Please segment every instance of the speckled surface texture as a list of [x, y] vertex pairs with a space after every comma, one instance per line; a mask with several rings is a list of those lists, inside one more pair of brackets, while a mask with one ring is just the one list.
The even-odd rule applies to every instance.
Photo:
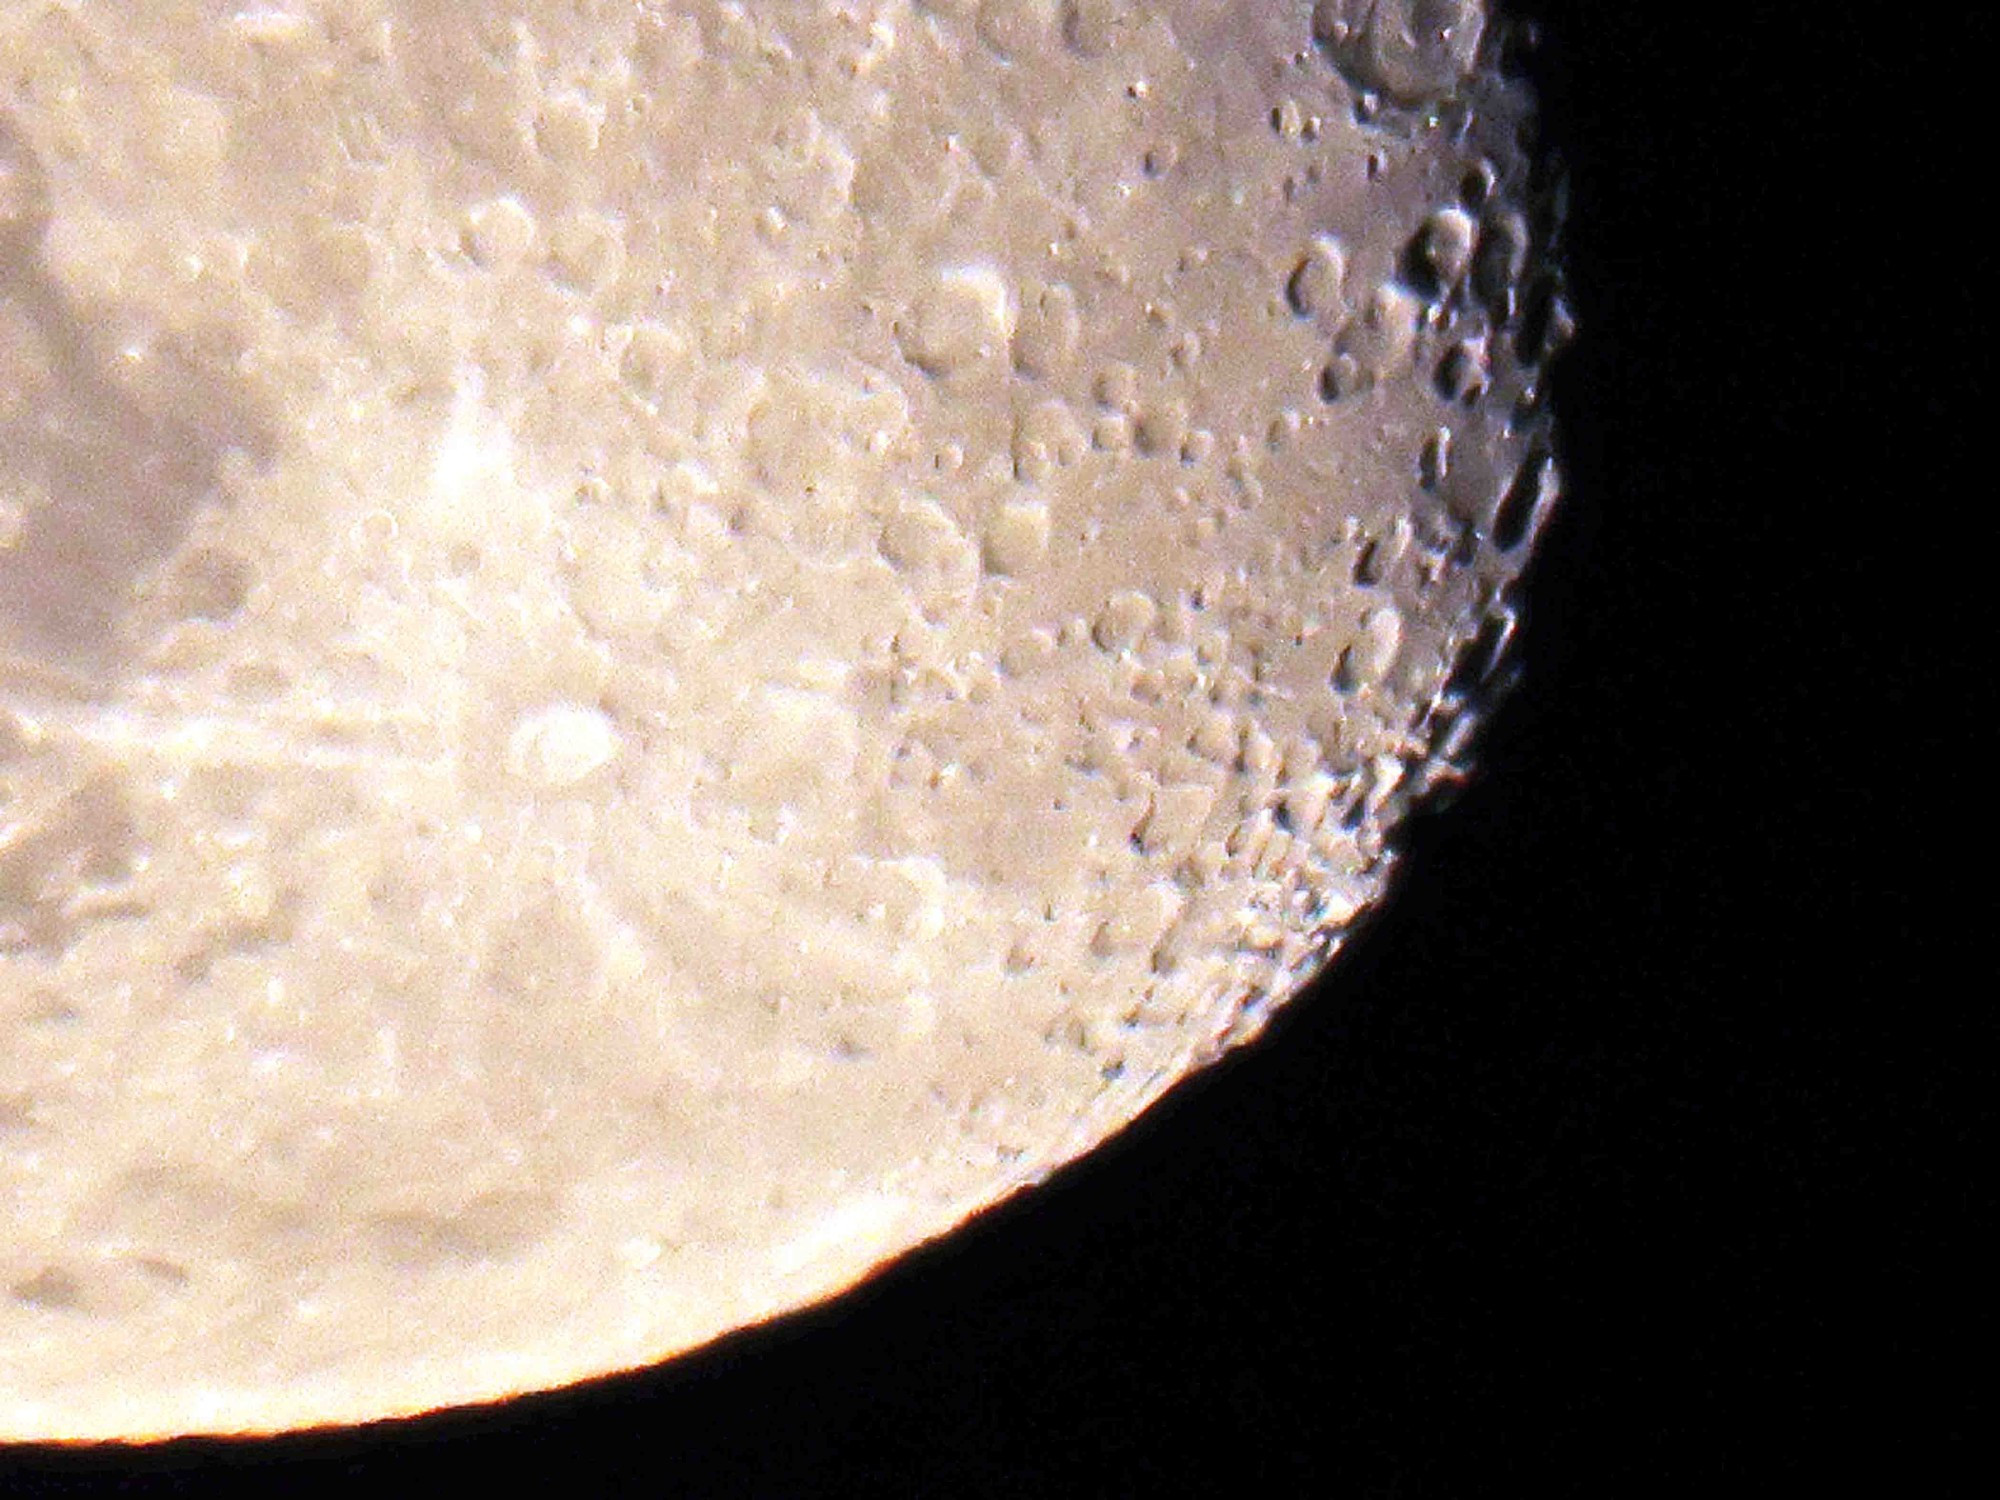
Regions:
[[1507, 590], [1552, 493], [1535, 370], [1562, 323], [1537, 281], [1547, 232], [1518, 142], [1527, 101], [1493, 75], [1476, 5], [1007, 3], [63, 5], [0, 0], [0, 1152], [0, 1437], [136, 1436], [342, 1422], [507, 1394], [652, 1361], [838, 1289], [1087, 1148], [1264, 1018], [1382, 889], [1387, 829], [1454, 753], [1459, 687], [1506, 638]]

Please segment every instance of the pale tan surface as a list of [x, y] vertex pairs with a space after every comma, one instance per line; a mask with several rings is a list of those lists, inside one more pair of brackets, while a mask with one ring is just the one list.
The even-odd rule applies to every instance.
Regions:
[[[554, 1384], [655, 1359], [831, 1292], [1086, 1148], [1263, 1017], [1381, 888], [1384, 822], [1431, 767], [1442, 682], [1515, 567], [1482, 533], [1535, 440], [1501, 324], [1531, 249], [1511, 156], [1461, 205], [1480, 139], [1506, 145], [1519, 101], [1471, 71], [1477, 7], [1031, 1], [720, 3], [0, 3], [0, 1411], [0, 1437], [125, 1436], [352, 1421]], [[1449, 34], [1416, 41], [1390, 23], [1411, 10]]]

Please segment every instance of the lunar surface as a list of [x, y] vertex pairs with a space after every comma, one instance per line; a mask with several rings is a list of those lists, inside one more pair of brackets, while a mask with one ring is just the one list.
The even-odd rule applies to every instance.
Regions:
[[1508, 592], [1554, 491], [1537, 373], [1564, 324], [1543, 272], [1553, 224], [1527, 147], [1530, 108], [1475, 0], [262, 0], [0, 0], [0, 1438], [119, 1439], [349, 1423], [505, 1396], [650, 1363], [827, 1296], [1091, 1148], [1189, 1072], [1255, 1032], [1383, 890], [1397, 816], [1453, 765], [1511, 618]]

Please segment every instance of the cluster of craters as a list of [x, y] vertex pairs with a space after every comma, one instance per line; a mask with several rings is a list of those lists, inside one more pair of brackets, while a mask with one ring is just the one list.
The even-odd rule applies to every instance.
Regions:
[[[612, 1319], [638, 1358], [824, 1291], [1091, 1144], [1224, 1044], [1252, 1033], [1380, 892], [1399, 813], [1455, 755], [1551, 486], [1539, 373], [1564, 324], [1545, 272], [1552, 211], [1523, 144], [1527, 110], [1471, 0], [1139, 5], [1123, 0], [826, 0], [812, 4], [276, 3], [221, 12], [186, 3], [0, 10], [0, 1191], [22, 1209], [0, 1252], [0, 1354], [80, 1409], [98, 1377], [62, 1318], [138, 1318], [168, 1379], [221, 1387], [245, 1377], [202, 1331], [220, 1306], [300, 1378], [405, 1349], [367, 1318], [389, 1287], [411, 1321], [466, 1326], [542, 1380], [590, 1372], [588, 1352], [541, 1356], [541, 1319]], [[476, 1394], [438, 1358], [428, 1400]], [[37, 1405], [0, 1383], [0, 1430]]]

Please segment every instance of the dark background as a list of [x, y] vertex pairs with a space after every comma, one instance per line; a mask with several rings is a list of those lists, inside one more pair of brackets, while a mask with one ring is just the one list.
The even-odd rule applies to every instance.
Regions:
[[[1990, 1400], [1984, 1307], [1957, 1282], [1979, 1181], [1964, 1086], [1980, 985], [1946, 986], [1929, 854], [1970, 822], [1977, 692], [1950, 660], [1972, 642], [1982, 554], [1949, 471], [1944, 400], [1975, 379], [1966, 303], [1978, 240], [1941, 185], [1976, 179], [1924, 134], [1927, 68], [1893, 20], [1845, 21], [1830, 7], [1543, 4], [1546, 41], [1532, 65], [1571, 181], [1570, 281], [1583, 335], [1555, 374], [1568, 493], [1531, 578], [1521, 684], [1484, 736], [1480, 773], [1451, 806], [1411, 827], [1397, 897], [1260, 1045], [1185, 1088], [1102, 1155], [838, 1305], [732, 1342], [671, 1371], [476, 1415], [279, 1445], [188, 1444], [144, 1453], [0, 1455], [0, 1494], [248, 1494], [331, 1481], [369, 1489], [501, 1479], [586, 1493], [1016, 1495], [1205, 1493], [1230, 1478], [1263, 1495], [1632, 1494], [1782, 1478], [1879, 1476], [1936, 1496]], [[1937, 596], [1967, 601], [1961, 621], [1922, 607]]]

